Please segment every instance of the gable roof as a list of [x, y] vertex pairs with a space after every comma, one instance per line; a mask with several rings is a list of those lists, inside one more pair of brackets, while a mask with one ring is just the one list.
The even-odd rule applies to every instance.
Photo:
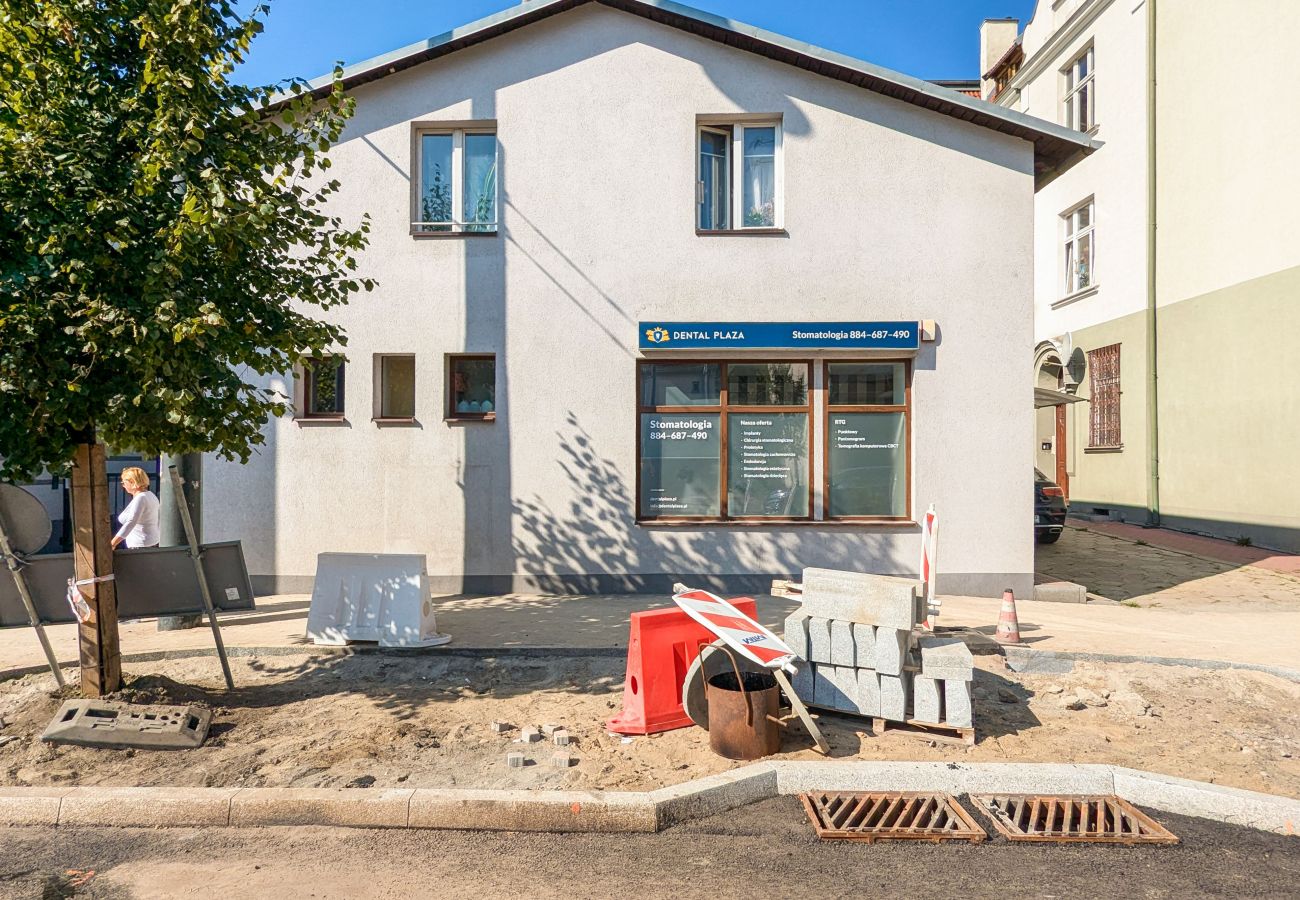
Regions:
[[[1035, 149], [1035, 172], [1040, 186], [1101, 145], [1079, 132], [1021, 113], [868, 62], [667, 0], [526, 0], [520, 4], [445, 33], [344, 68], [342, 85], [349, 89], [497, 37], [562, 12], [594, 2], [850, 84], [965, 121], [1032, 142]], [[330, 75], [309, 82], [313, 95], [325, 97], [333, 83]]]

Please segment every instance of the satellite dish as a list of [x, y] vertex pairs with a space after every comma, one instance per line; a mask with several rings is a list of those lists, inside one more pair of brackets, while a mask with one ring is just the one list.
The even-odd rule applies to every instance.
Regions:
[[42, 503], [34, 496], [18, 486], [7, 483], [0, 483], [0, 518], [12, 549], [20, 554], [32, 554], [44, 548], [52, 535], [52, 523]]

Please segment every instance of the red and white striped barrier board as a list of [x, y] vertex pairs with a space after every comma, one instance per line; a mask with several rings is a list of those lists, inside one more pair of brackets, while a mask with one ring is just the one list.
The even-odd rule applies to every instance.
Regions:
[[673, 599], [684, 612], [720, 638], [729, 646], [751, 660], [770, 669], [778, 669], [792, 666], [796, 656], [793, 650], [774, 634], [749, 617], [723, 598], [704, 590], [683, 590], [674, 594]]
[[933, 630], [940, 608], [940, 602], [935, 591], [935, 581], [936, 573], [938, 516], [932, 503], [924, 514], [922, 525], [921, 555], [919, 577], [924, 584], [925, 599], [927, 607], [926, 629]]

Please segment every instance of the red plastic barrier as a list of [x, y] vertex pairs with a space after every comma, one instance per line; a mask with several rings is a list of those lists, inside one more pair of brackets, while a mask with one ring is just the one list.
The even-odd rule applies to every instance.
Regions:
[[[607, 730], [621, 734], [651, 734], [693, 725], [682, 706], [682, 687], [687, 670], [698, 655], [700, 647], [716, 640], [714, 635], [679, 609], [673, 608], [636, 612], [631, 615], [627, 663], [622, 712], [607, 721]], [[752, 598], [740, 598], [730, 602], [749, 617], [756, 617], [756, 604]]]

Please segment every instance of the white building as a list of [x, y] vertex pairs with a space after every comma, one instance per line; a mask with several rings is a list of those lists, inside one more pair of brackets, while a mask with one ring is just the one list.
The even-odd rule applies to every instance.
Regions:
[[1031, 386], [1034, 191], [1093, 147], [1085, 136], [897, 73], [667, 2], [555, 0], [524, 5], [347, 70], [358, 110], [333, 155], [337, 211], [349, 221], [372, 215], [372, 240], [362, 265], [379, 289], [333, 312], [349, 335], [344, 366], [276, 380], [295, 397], [296, 415], [267, 423], [267, 448], [246, 466], [208, 460], [204, 513], [207, 540], [240, 538], [259, 589], [300, 590], [310, 585], [318, 551], [423, 552], [439, 590], [661, 591], [678, 579], [753, 591], [809, 565], [914, 574], [919, 550], [918, 516], [933, 502], [941, 513], [940, 590], [986, 594], [1032, 585]]
[[[1283, 0], [1130, 0], [1040, 0], [1022, 35], [1015, 20], [988, 20], [980, 32], [983, 96], [1003, 106], [1071, 128], [1100, 142], [1102, 148], [1039, 190], [1035, 199], [1035, 379], [1038, 388], [1075, 394], [1082, 402], [1040, 408], [1035, 443], [1038, 467], [1066, 487], [1074, 510], [1204, 532], [1294, 551], [1300, 550], [1300, 479], [1296, 479], [1295, 449], [1300, 443], [1300, 248], [1294, 223], [1300, 176], [1294, 157], [1300, 134], [1288, 66], [1300, 41], [1300, 3]], [[1248, 68], [1250, 77], [1223, 77]]]

